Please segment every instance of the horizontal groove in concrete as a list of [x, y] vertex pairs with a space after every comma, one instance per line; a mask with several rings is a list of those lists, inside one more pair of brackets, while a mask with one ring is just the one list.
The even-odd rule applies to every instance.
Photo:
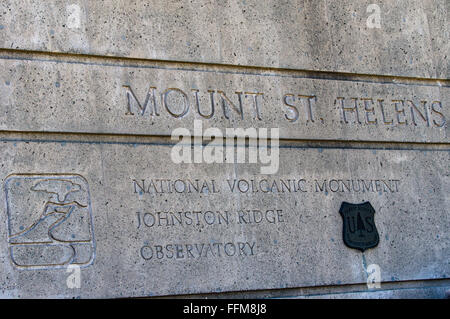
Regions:
[[62, 63], [92, 65], [116, 67], [127, 67], [184, 70], [193, 70], [197, 71], [265, 76], [270, 76], [332, 80], [363, 82], [376, 83], [386, 83], [404, 85], [434, 86], [443, 87], [450, 87], [450, 79], [413, 77], [386, 75], [379, 75], [356, 73], [335, 72], [325, 71], [254, 66], [248, 65], [238, 65], [177, 61], [134, 58], [94, 55], [22, 50], [0, 48], [0, 59], [39, 61], [46, 63]]

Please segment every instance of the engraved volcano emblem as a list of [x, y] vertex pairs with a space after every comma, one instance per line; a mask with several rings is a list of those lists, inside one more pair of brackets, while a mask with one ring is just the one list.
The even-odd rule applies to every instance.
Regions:
[[71, 265], [86, 266], [92, 264], [95, 253], [95, 247], [93, 235], [91, 206], [88, 185], [85, 179], [79, 175], [11, 175], [6, 179], [4, 184], [8, 221], [8, 240], [11, 260], [16, 267], [31, 269], [59, 268]]
[[369, 202], [358, 204], [354, 204], [343, 202], [339, 211], [343, 219], [343, 238], [344, 242], [348, 247], [358, 249], [362, 251], [377, 246], [379, 242], [379, 236], [374, 219], [375, 210]]

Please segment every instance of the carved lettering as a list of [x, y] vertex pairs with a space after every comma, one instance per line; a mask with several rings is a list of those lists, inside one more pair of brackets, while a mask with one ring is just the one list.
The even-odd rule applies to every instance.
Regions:
[[[324, 103], [328, 99], [312, 93], [307, 94], [284, 93], [279, 98], [284, 109], [283, 118], [292, 124], [299, 123], [317, 125], [336, 122], [337, 118], [342, 125], [357, 126], [376, 126], [380, 125], [404, 127], [408, 126], [440, 129], [446, 125], [446, 118], [443, 111], [444, 107], [442, 101], [407, 97], [388, 98], [380, 96], [337, 96], [334, 100], [334, 105], [337, 112], [335, 120], [328, 121], [320, 111], [330, 107]], [[124, 85], [126, 101], [126, 116], [144, 116], [148, 113], [151, 117], [160, 115], [159, 109], [165, 110], [168, 115], [173, 118], [181, 118], [188, 115], [193, 104], [193, 110], [205, 121], [221, 115], [227, 120], [231, 121], [248, 119], [248, 120], [263, 121], [263, 110], [266, 105], [263, 101], [275, 98], [257, 90], [233, 90], [234, 95], [228, 91], [217, 89], [206, 89], [202, 90], [195, 88], [182, 89], [174, 87], [161, 90], [154, 86], [148, 86], [147, 92], [144, 99], [139, 99], [130, 85]], [[249, 119], [245, 115], [247, 108], [252, 109], [253, 119]], [[157, 105], [157, 95], [161, 96], [161, 106]], [[223, 114], [218, 114], [217, 109], [221, 109]], [[192, 94], [186, 94], [190, 90]], [[321, 121], [316, 121], [317, 117]]]
[[158, 244], [153, 245], [145, 244], [140, 248], [140, 254], [143, 259], [148, 261], [152, 260], [171, 259], [188, 259], [209, 258], [232, 257], [250, 257], [256, 255], [256, 242], [231, 242], [205, 243], [184, 243], [166, 244], [162, 245]]

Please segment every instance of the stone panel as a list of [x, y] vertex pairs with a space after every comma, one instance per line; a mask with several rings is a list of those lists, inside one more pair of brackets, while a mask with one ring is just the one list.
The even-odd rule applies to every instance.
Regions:
[[366, 74], [382, 74], [432, 78], [449, 78], [449, 25], [449, 5], [447, 0], [417, 0], [385, 1], [379, 4], [381, 20], [381, 28], [368, 28], [367, 21], [373, 12], [368, 6], [374, 2], [365, 0], [337, 2], [321, 0], [311, 1], [261, 1], [257, 0], [231, 1], [135, 1], [117, 4], [115, 0], [99, 1], [75, 0], [68, 2], [52, 0], [48, 1], [29, 0], [19, 1], [5, 0], [0, 5], [0, 48], [90, 54], [164, 60], [246, 65], [300, 69], [335, 71]]
[[[71, 142], [45, 141], [36, 142], [4, 139], [1, 153], [3, 189], [0, 199], [8, 204], [3, 216], [6, 225], [0, 229], [2, 261], [0, 276], [2, 297], [48, 296], [119, 297], [216, 292], [365, 283], [369, 275], [366, 271], [371, 264], [379, 265], [382, 282], [449, 278], [449, 224], [447, 191], [449, 187], [448, 149], [405, 149], [313, 148], [290, 145], [280, 148], [280, 167], [277, 175], [261, 175], [255, 164], [173, 164], [170, 160], [171, 146], [158, 143]], [[376, 227], [380, 238], [378, 247], [363, 252], [345, 246], [343, 239], [343, 220], [338, 212], [342, 202], [360, 203], [369, 201], [375, 210], [374, 223], [353, 224], [356, 229]], [[36, 236], [22, 230], [37, 220], [49, 221], [53, 214], [75, 206], [70, 223], [67, 219], [51, 231], [51, 243], [46, 242], [33, 227]], [[94, 250], [76, 250], [71, 260], [69, 252], [45, 253], [50, 245], [76, 245], [81, 240], [88, 240]], [[81, 289], [69, 289], [66, 284], [69, 273], [53, 264], [80, 265]], [[15, 264], [10, 247], [29, 242], [33, 240], [28, 252], [18, 251], [22, 264]], [[17, 220], [11, 207], [21, 209], [22, 217]], [[34, 283], [46, 281], [45, 290]], [[60, 206], [49, 211], [49, 202]], [[37, 269], [23, 270], [24, 264]]]
[[[0, 76], [0, 105], [3, 109], [0, 126], [4, 131], [60, 132], [149, 135], [170, 136], [175, 127], [193, 128], [193, 119], [202, 120], [203, 128], [214, 127], [223, 128], [280, 128], [280, 138], [287, 139], [340, 140], [390, 142], [449, 142], [450, 81], [446, 80], [416, 80], [379, 76], [357, 76], [329, 73], [271, 70], [260, 68], [214, 67], [202, 64], [158, 63], [88, 58], [84, 59], [70, 59], [59, 56], [12, 54], [5, 52], [0, 58], [0, 63], [5, 71]], [[200, 129], [194, 135], [204, 135]]]

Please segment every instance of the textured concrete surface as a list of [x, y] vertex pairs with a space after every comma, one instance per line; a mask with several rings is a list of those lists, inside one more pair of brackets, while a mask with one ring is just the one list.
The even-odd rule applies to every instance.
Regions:
[[[318, 298], [443, 298], [449, 289], [450, 258], [450, 157], [449, 2], [445, 0], [408, 0], [379, 2], [379, 26], [373, 27], [371, 1], [259, 1], [255, 0], [203, 1], [68, 1], [6, 0], [0, 3], [0, 203], [0, 298], [38, 297], [83, 298], [168, 296]], [[261, 174], [262, 164], [176, 164], [171, 156], [175, 142], [169, 138], [174, 128], [186, 128], [194, 135], [204, 135], [207, 128], [280, 129], [279, 167], [276, 174]], [[375, 215], [367, 215], [341, 210], [343, 202], [355, 204], [370, 203]], [[377, 235], [378, 246], [362, 251], [363, 234]], [[201, 120], [202, 129], [194, 132], [194, 120]], [[188, 145], [195, 156], [200, 148]], [[249, 145], [238, 149], [250, 152], [253, 148]]]
[[[2, 297], [23, 297], [39, 295], [56, 296], [110, 297], [179, 294], [366, 283], [370, 264], [379, 265], [381, 282], [447, 278], [449, 271], [449, 219], [447, 211], [441, 208], [448, 206], [448, 152], [439, 150], [397, 150], [289, 148], [280, 150], [280, 172], [274, 176], [259, 175], [258, 168], [250, 164], [174, 164], [169, 160], [170, 146], [104, 143], [62, 142], [3, 142], [2, 153], [4, 192], [0, 199], [9, 203], [1, 236], [7, 238], [27, 222], [18, 223], [17, 214], [28, 215], [45, 211], [47, 195], [36, 190], [50, 190], [48, 186], [30, 186], [52, 178], [81, 185], [82, 193], [56, 187], [54, 191], [66, 203], [78, 202], [87, 209], [84, 220], [81, 207], [78, 215], [81, 220], [63, 225], [52, 234], [75, 244], [79, 238], [94, 248], [76, 255], [76, 263], [81, 265], [81, 289], [69, 289], [66, 285], [68, 274], [65, 267], [57, 266], [72, 256], [70, 250], [44, 255], [34, 247], [16, 253], [10, 250], [26, 242], [23, 235], [13, 242], [2, 242]], [[380, 237], [380, 246], [363, 252], [346, 247], [342, 240], [342, 220], [338, 212], [342, 201], [357, 203], [369, 200], [376, 210], [375, 221]], [[349, 191], [343, 185], [348, 179], [354, 182]], [[170, 180], [171, 189], [159, 180]], [[197, 178], [202, 186], [195, 189]], [[371, 186], [363, 189], [362, 181]], [[287, 180], [296, 181], [297, 188]], [[65, 172], [61, 176], [51, 172]], [[248, 189], [247, 183], [256, 187]], [[88, 230], [92, 221], [93, 231]]]
[[368, 77], [314, 72], [270, 71], [258, 68], [216, 67], [174, 63], [136, 63], [118, 60], [90, 59], [71, 59], [46, 55], [29, 55], [6, 53], [0, 57], [0, 64], [5, 71], [0, 76], [0, 102], [6, 110], [1, 116], [0, 129], [11, 131], [35, 131], [154, 135], [170, 136], [175, 127], [185, 127], [193, 130], [193, 119], [202, 120], [204, 129], [211, 127], [225, 128], [230, 127], [279, 127], [281, 138], [292, 139], [415, 142], [450, 142], [450, 110], [447, 106], [450, 102], [450, 80], [419, 80], [373, 76]]
[[78, 0], [70, 1], [5, 0], [0, 5], [0, 47], [16, 49], [133, 57], [140, 58], [203, 62], [336, 71], [369, 74], [386, 74], [418, 77], [449, 78], [449, 3], [445, 0], [418, 0], [384, 1], [379, 4], [381, 11], [381, 28], [368, 28], [366, 22], [368, 18], [367, 7], [374, 2], [366, 0], [338, 2], [326, 1], [263, 1], [255, 0], [214, 2], [210, 1], [129, 1], [123, 2]]
[[346, 293], [324, 294], [313, 295], [298, 297], [300, 299], [306, 298], [319, 299], [445, 299], [445, 291], [449, 288], [441, 287], [434, 287], [432, 288], [419, 288], [403, 289], [383, 290], [379, 291], [375, 290], [371, 291], [370, 290]]
[[271, 299], [303, 299], [307, 298], [312, 299], [362, 299], [360, 298], [381, 299], [443, 299], [448, 298], [449, 283], [448, 279], [440, 279], [438, 280], [424, 280], [404, 282], [385, 282], [377, 288], [370, 288], [365, 284], [341, 285], [306, 287], [282, 289], [247, 291], [236, 291], [225, 293], [193, 294], [185, 295], [155, 297], [159, 299], [177, 298], [188, 299], [202, 299], [219, 298], [217, 299], [235, 298], [250, 299], [248, 298]]

